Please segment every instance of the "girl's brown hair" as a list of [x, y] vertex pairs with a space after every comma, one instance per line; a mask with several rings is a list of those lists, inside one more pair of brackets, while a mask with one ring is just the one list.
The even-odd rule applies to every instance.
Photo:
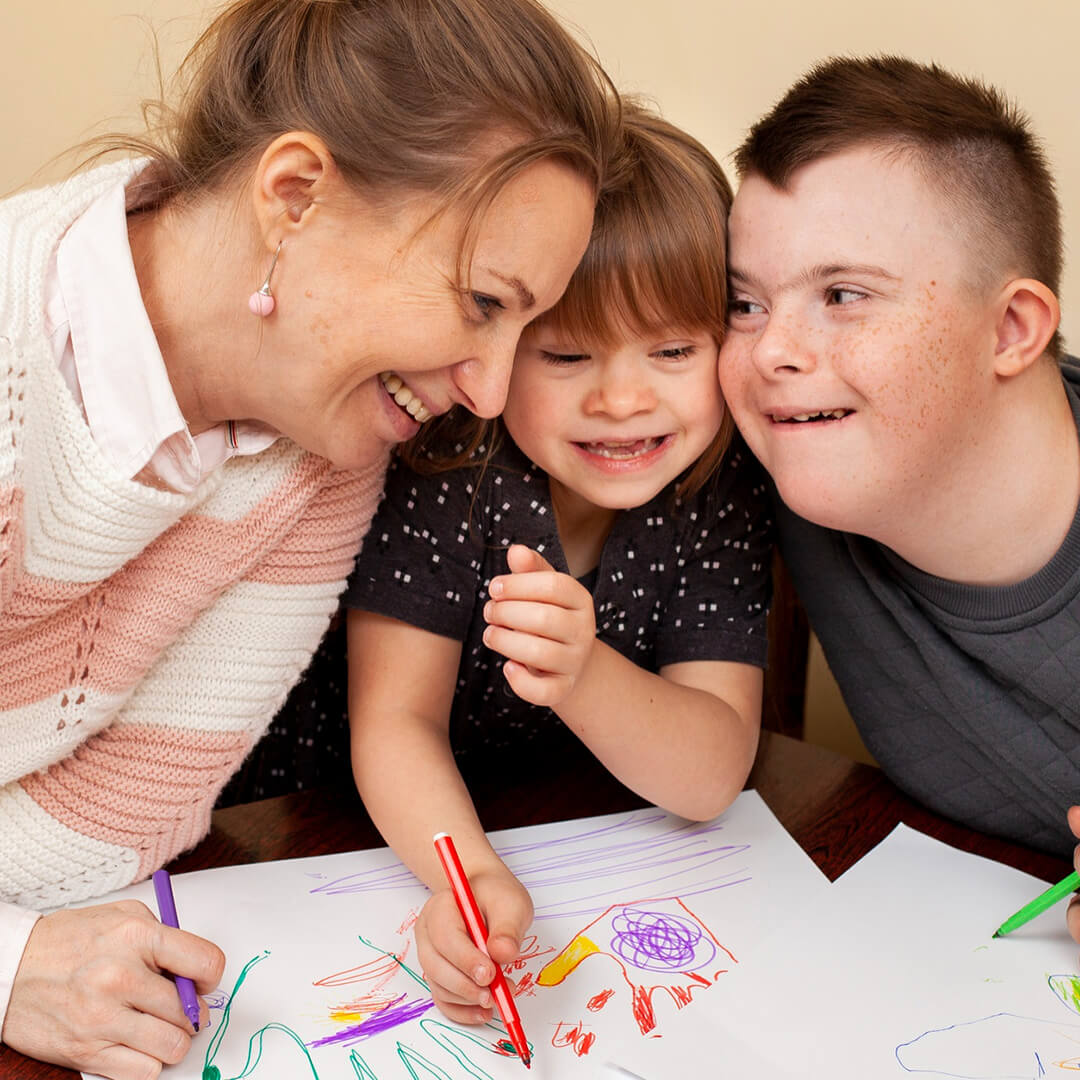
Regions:
[[198, 40], [179, 72], [183, 87], [175, 110], [157, 103], [161, 121], [146, 137], [108, 136], [98, 146], [149, 155], [155, 164], [139, 198], [152, 203], [195, 197], [238, 177], [276, 136], [291, 130], [311, 131], [323, 140], [346, 179], [369, 197], [392, 199], [404, 192], [433, 192], [465, 208], [469, 229], [506, 182], [534, 161], [553, 157], [565, 162], [600, 187], [618, 131], [618, 100], [598, 63], [576, 44], [551, 13], [533, 0], [240, 0], [222, 11]]
[[[732, 199], [731, 187], [720, 165], [699, 142], [637, 102], [625, 101], [623, 109], [623, 137], [620, 152], [598, 202], [590, 244], [560, 301], [531, 325], [554, 327], [565, 340], [609, 345], [628, 334], [645, 335], [666, 329], [707, 330], [721, 342], [726, 322], [726, 222]], [[402, 449], [403, 458], [418, 471], [439, 471], [475, 461], [478, 453], [490, 457], [505, 434], [500, 420], [483, 421], [458, 410], [428, 423], [415, 440]], [[694, 494], [714, 474], [733, 435], [730, 417], [726, 416], [719, 433], [676, 489], [680, 497]]]

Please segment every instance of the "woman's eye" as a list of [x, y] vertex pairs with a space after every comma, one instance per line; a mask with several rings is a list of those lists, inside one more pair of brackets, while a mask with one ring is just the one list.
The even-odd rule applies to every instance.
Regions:
[[693, 355], [697, 347], [691, 344], [682, 346], [663, 348], [653, 353], [653, 356], [659, 359], [667, 359], [671, 360], [684, 359]]
[[826, 303], [833, 306], [843, 306], [866, 298], [866, 294], [858, 290], [841, 287], [835, 287], [827, 290], [826, 295]]
[[554, 365], [572, 365], [588, 358], [588, 354], [576, 353], [559, 353], [546, 350], [540, 350], [540, 354], [545, 362]]
[[493, 313], [504, 306], [498, 299], [489, 295], [476, 292], [471, 292], [471, 299], [476, 309], [484, 320], [490, 319]]

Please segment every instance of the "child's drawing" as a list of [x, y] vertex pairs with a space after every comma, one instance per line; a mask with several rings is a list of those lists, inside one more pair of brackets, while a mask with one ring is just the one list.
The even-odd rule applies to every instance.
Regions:
[[[736, 960], [689, 908], [677, 897], [613, 905], [579, 932], [560, 953], [543, 967], [536, 979], [537, 986], [558, 986], [584, 961], [592, 957], [606, 957], [615, 964], [630, 992], [630, 1007], [642, 1036], [650, 1034], [657, 1025], [652, 996], [660, 989], [666, 992], [679, 1010], [692, 1001], [694, 992], [709, 988]], [[604, 1005], [614, 991], [605, 991]], [[667, 977], [657, 981], [658, 974]]]
[[[493, 843], [534, 897], [537, 918], [517, 960], [507, 966], [533, 1056], [530, 1078], [569, 1080], [595, 1075], [595, 1064], [611, 1059], [617, 1047], [660, 1036], [673, 1015], [693, 1005], [734, 962], [741, 948], [780, 917], [791, 887], [810, 892], [828, 885], [752, 791], [714, 823], [689, 823], [654, 809], [494, 834]], [[226, 976], [213, 1002], [209, 1029], [199, 1034], [187, 1059], [163, 1073], [173, 1080], [521, 1080], [523, 1069], [500, 1022], [468, 1028], [449, 1022], [435, 1008], [422, 972], [414, 966], [413, 922], [428, 893], [386, 849], [177, 875], [173, 884], [184, 925], [219, 943], [228, 957]], [[140, 885], [123, 893], [142, 898]]]
[[[1080, 1025], [1056, 1019], [1037, 1018], [1002, 1012], [990, 1016], [929, 1031], [896, 1048], [896, 1059], [906, 1072], [978, 1080], [1037, 1080], [1042, 1077], [1080, 1072]], [[1080, 1012], [1080, 975], [1050, 975], [1046, 982], [1054, 996], [1074, 1014]]]

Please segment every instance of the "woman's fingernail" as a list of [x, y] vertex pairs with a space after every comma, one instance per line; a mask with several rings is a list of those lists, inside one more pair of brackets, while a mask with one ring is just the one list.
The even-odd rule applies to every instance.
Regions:
[[496, 578], [491, 581], [489, 589], [489, 592], [492, 597], [498, 597], [503, 593], [504, 585], [500, 579]]

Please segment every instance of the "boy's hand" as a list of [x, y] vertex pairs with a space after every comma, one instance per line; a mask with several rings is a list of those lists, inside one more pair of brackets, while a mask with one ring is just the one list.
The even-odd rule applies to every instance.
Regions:
[[484, 1023], [492, 1018], [494, 1004], [489, 985], [495, 974], [495, 964], [508, 964], [518, 957], [522, 938], [532, 921], [533, 909], [529, 894], [509, 871], [497, 874], [479, 874], [470, 878], [470, 883], [489, 930], [488, 956], [472, 943], [449, 888], [435, 892], [422, 909], [415, 928], [419, 962], [436, 1004], [447, 1017], [456, 1022], [469, 1024]]
[[[1074, 895], [1071, 899], [1067, 911], [1067, 924], [1073, 939], [1080, 943], [1080, 895]], [[1070, 828], [1075, 836], [1080, 840], [1080, 805], [1073, 805], [1068, 811], [1067, 817]], [[1074, 868], [1080, 873], [1080, 844], [1074, 850]]]
[[555, 707], [572, 692], [592, 652], [596, 633], [594, 606], [591, 594], [570, 575], [555, 571], [540, 554], [522, 545], [511, 545], [507, 554], [511, 574], [493, 578], [488, 589], [491, 597], [483, 611], [488, 625], [483, 642], [507, 658], [503, 672], [518, 697], [537, 705]]
[[[192, 934], [162, 925], [143, 904], [130, 900], [81, 909], [62, 910], [40, 918], [32, 930], [17, 972], [2, 1032], [3, 1042], [28, 1056], [120, 1080], [157, 1076], [163, 1064], [179, 1063], [191, 1046], [192, 1028], [181, 1007], [175, 984], [165, 970], [192, 977], [200, 994], [206, 994], [218, 983], [224, 968], [224, 956], [215, 945]], [[207, 1019], [205, 1003], [200, 1002], [201, 1024]]]

